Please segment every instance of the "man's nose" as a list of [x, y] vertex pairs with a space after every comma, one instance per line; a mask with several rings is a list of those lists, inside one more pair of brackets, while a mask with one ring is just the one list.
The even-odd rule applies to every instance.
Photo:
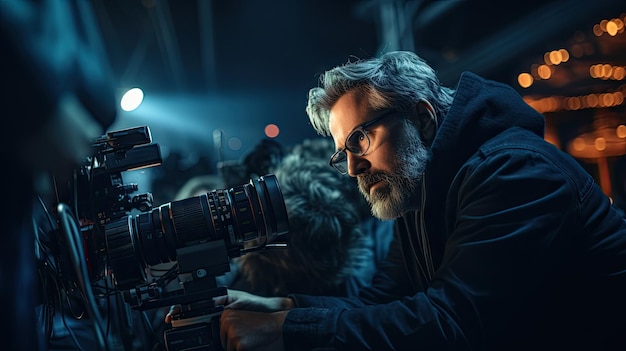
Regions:
[[351, 177], [355, 177], [360, 174], [363, 173], [369, 169], [371, 165], [367, 159], [363, 156], [358, 156], [351, 153], [347, 151], [347, 163], [348, 173]]

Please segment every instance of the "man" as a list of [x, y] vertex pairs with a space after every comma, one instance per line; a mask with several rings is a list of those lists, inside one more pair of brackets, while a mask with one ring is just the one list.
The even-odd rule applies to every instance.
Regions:
[[394, 239], [385, 265], [375, 274], [372, 285], [361, 290], [358, 299], [292, 295], [288, 297], [263, 298], [232, 290], [217, 303], [228, 304], [221, 318], [221, 341], [226, 350], [281, 350], [326, 349], [349, 350], [436, 350], [623, 349], [626, 326], [626, 224], [594, 181], [576, 161], [543, 139], [544, 117], [528, 106], [512, 88], [468, 73], [462, 74], [455, 90], [441, 86], [432, 68], [411, 52], [391, 52], [374, 59], [357, 61], [332, 69], [321, 76], [321, 86], [310, 91], [307, 113], [316, 132], [333, 137], [336, 149], [329, 162], [338, 171], [357, 178], [359, 189], [369, 202], [374, 215], [382, 219], [397, 218]]

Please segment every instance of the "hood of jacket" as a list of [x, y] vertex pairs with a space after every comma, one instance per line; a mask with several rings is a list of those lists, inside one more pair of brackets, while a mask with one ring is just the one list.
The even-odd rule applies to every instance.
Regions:
[[425, 184], [422, 196], [426, 196], [424, 212], [425, 223], [434, 249], [436, 262], [440, 257], [446, 238], [439, 234], [437, 228], [445, 228], [444, 213], [450, 185], [461, 168], [487, 141], [496, 137], [504, 137], [510, 133], [512, 138], [521, 127], [543, 138], [545, 127], [545, 117], [529, 106], [513, 88], [505, 84], [485, 79], [473, 73], [465, 72], [460, 77], [453, 102], [448, 112], [439, 122], [439, 127], [431, 148], [432, 156], [426, 169], [424, 180]]
[[[544, 138], [545, 120], [543, 116], [523, 101], [520, 95], [510, 86], [485, 79], [473, 73], [463, 72], [457, 85], [453, 103], [448, 112], [442, 119], [431, 149], [433, 156], [427, 172], [432, 178], [443, 179], [451, 179], [462, 165], [471, 156], [487, 141], [503, 133], [512, 128], [524, 128]], [[439, 184], [440, 187], [448, 184]]]

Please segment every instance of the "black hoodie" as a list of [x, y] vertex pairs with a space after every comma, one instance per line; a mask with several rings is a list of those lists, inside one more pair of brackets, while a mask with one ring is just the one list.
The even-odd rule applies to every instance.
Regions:
[[[570, 156], [544, 140], [544, 117], [525, 103], [512, 88], [466, 72], [461, 76], [452, 106], [441, 122], [432, 147], [433, 156], [425, 174], [423, 212], [409, 212], [397, 221], [395, 239], [390, 250], [386, 266], [375, 275], [373, 285], [362, 290], [359, 300], [293, 295], [299, 308], [289, 311], [283, 328], [286, 349], [294, 350], [330, 347], [339, 350], [465, 350], [622, 349], [625, 344], [615, 345], [626, 329], [626, 222], [615, 210], [589, 174]], [[432, 277], [418, 264], [432, 264], [434, 273]], [[427, 239], [428, 245], [419, 246], [421, 232]]]

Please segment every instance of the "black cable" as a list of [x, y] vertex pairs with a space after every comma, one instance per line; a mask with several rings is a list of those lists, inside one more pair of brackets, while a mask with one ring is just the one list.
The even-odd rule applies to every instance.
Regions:
[[70, 251], [70, 257], [75, 270], [77, 274], [81, 290], [84, 298], [87, 311], [91, 319], [94, 333], [96, 338], [96, 343], [102, 351], [108, 351], [109, 349], [102, 327], [104, 323], [97, 307], [89, 281], [89, 275], [83, 263], [85, 257], [81, 243], [80, 231], [72, 214], [70, 208], [61, 202], [57, 207], [61, 225], [62, 232], [66, 237]]
[[50, 301], [49, 295], [50, 291], [48, 289], [52, 283], [58, 289], [58, 270], [55, 261], [48, 255], [52, 251], [47, 243], [42, 240], [42, 235], [46, 235], [51, 232], [56, 228], [56, 223], [50, 214], [41, 197], [36, 195], [39, 204], [48, 222], [49, 226], [48, 230], [42, 227], [34, 214], [32, 217], [32, 221], [35, 244], [35, 256], [37, 260], [37, 274], [42, 291], [41, 296], [41, 309], [39, 319], [43, 328], [43, 333], [45, 340], [49, 339], [52, 333], [52, 329], [55, 307], [54, 303]]
[[[61, 313], [61, 319], [63, 324], [74, 344], [79, 351], [83, 351], [81, 344], [78, 340], [72, 328], [69, 327], [66, 320], [65, 313]], [[58, 297], [62, 305], [63, 298], [61, 290], [58, 290]], [[67, 293], [64, 293], [65, 297], [68, 298]], [[69, 304], [69, 299], [68, 302]]]

